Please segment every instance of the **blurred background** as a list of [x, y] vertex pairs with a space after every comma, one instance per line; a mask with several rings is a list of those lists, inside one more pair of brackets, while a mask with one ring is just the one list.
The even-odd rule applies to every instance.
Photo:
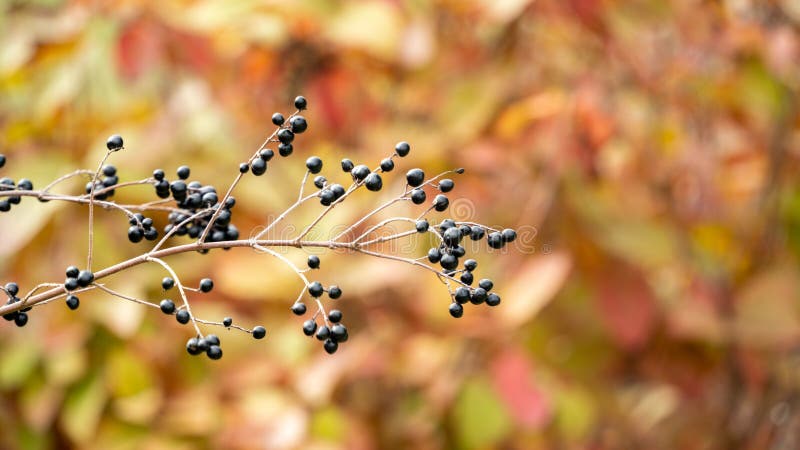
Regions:
[[[197, 316], [216, 321], [229, 314], [241, 326], [266, 325], [266, 340], [215, 327], [225, 353], [221, 362], [188, 356], [183, 346], [192, 331], [156, 311], [96, 293], [83, 295], [81, 309], [70, 312], [61, 302], [34, 310], [26, 328], [0, 323], [0, 448], [471, 449], [791, 449], [800, 447], [800, 176], [800, 124], [797, 95], [800, 88], [800, 3], [793, 0], [758, 1], [464, 0], [118, 1], [0, 0], [0, 151], [9, 158], [0, 175], [31, 180], [39, 187], [76, 168], [96, 168], [109, 134], [122, 134], [127, 149], [111, 156], [122, 181], [143, 179], [162, 167], [172, 179], [178, 165], [189, 164], [193, 178], [225, 190], [238, 167], [272, 130], [272, 112], [290, 113], [295, 95], [307, 96], [309, 131], [298, 137], [292, 158], [276, 158], [263, 178], [248, 177], [237, 190], [234, 220], [245, 236], [295, 201], [307, 156], [320, 155], [330, 180], [345, 181], [337, 167], [342, 156], [374, 166], [402, 139], [412, 143], [411, 157], [400, 160], [396, 176], [417, 165], [430, 174], [456, 166], [467, 169], [457, 180], [450, 217], [521, 230], [517, 245], [502, 252], [482, 250], [476, 276], [492, 278], [504, 302], [496, 308], [470, 306], [459, 321], [448, 316], [448, 291], [429, 273], [397, 262], [321, 251], [322, 268], [312, 276], [345, 292], [336, 305], [344, 314], [351, 338], [334, 357], [301, 333], [302, 320], [287, 310], [302, 287], [295, 275], [271, 258], [244, 250], [169, 258], [187, 286], [209, 276], [217, 283], [213, 293], [190, 297]], [[17, 281], [24, 291], [43, 281], [60, 282], [65, 266], [83, 263], [86, 250], [86, 207], [28, 200], [0, 217], [0, 282]], [[147, 248], [126, 242], [127, 220], [115, 212], [96, 212], [96, 269], [136, 255]], [[113, 289], [158, 302], [163, 269], [149, 264], [107, 280]], [[360, 193], [332, 214], [322, 230], [350, 223], [401, 188], [402, 180], [387, 175], [380, 194]], [[116, 201], [131, 203], [156, 200], [151, 187], [136, 187], [118, 191]], [[291, 217], [300, 228], [320, 212], [316, 202]], [[58, 187], [59, 192], [81, 193], [83, 180]], [[401, 251], [422, 256], [428, 247], [421, 242]], [[302, 265], [307, 254], [289, 251], [286, 256]], [[402, 206], [392, 212], [416, 216], [420, 210]]]

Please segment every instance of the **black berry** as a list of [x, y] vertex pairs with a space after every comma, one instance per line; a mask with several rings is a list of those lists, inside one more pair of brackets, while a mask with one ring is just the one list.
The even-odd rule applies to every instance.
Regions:
[[273, 114], [271, 119], [273, 124], [277, 126], [282, 126], [285, 121], [285, 120], [284, 116], [280, 113], [275, 113]]
[[386, 158], [381, 161], [380, 166], [380, 167], [383, 172], [389, 172], [393, 170], [395, 165], [394, 164], [393, 160], [390, 158]]
[[252, 333], [253, 338], [257, 339], [261, 339], [265, 337], [266, 333], [266, 329], [262, 326], [257, 326], [253, 328]]
[[317, 328], [317, 324], [314, 320], [310, 319], [306, 321], [305, 321], [303, 325], [303, 333], [307, 336], [312, 336], [315, 332]]
[[411, 199], [413, 203], [418, 205], [424, 203], [426, 199], [426, 194], [424, 190], [417, 188], [418, 189], [413, 189], [411, 192]]
[[453, 180], [449, 179], [441, 179], [439, 183], [439, 190], [444, 193], [451, 191], [454, 187], [454, 183]]
[[179, 167], [176, 172], [177, 176], [182, 180], [185, 180], [189, 178], [190, 174], [190, 169], [189, 167], [184, 165]]
[[178, 310], [176, 314], [176, 319], [179, 323], [183, 324], [187, 324], [190, 320], [190, 314], [185, 310]]
[[449, 312], [451, 316], [455, 318], [459, 318], [463, 316], [463, 314], [464, 310], [462, 305], [458, 303], [451, 303], [449, 307]]
[[66, 304], [70, 310], [74, 310], [78, 309], [80, 303], [78, 297], [74, 295], [68, 295], [66, 299]]
[[175, 286], [175, 281], [170, 277], [164, 277], [162, 280], [162, 287], [164, 290], [168, 290]]
[[119, 135], [115, 134], [110, 136], [107, 140], [106, 145], [109, 151], [117, 151], [123, 147], [123, 138]]
[[345, 172], [350, 172], [353, 170], [354, 166], [353, 162], [349, 159], [345, 158], [346, 159], [342, 159], [341, 164], [342, 170]]
[[324, 347], [325, 351], [329, 354], [332, 354], [336, 352], [338, 348], [338, 343], [335, 341], [331, 339], [327, 339], [324, 343]]
[[320, 260], [318, 256], [314, 255], [310, 255], [307, 260], [307, 264], [309, 268], [316, 269], [320, 267]]
[[302, 116], [294, 116], [290, 121], [290, 125], [293, 132], [297, 134], [303, 133], [307, 129], [308, 125], [306, 119]]
[[219, 360], [222, 356], [222, 352], [221, 348], [217, 345], [210, 345], [206, 353], [209, 358], [213, 360]]
[[329, 287], [328, 292], [328, 296], [332, 299], [336, 299], [340, 298], [342, 294], [342, 290], [337, 286], [333, 285]]
[[296, 109], [300, 110], [304, 110], [307, 109], [307, 101], [305, 97], [301, 96], [297, 96], [294, 101], [294, 105]]
[[296, 315], [301, 316], [305, 314], [307, 309], [305, 304], [301, 303], [295, 303], [291, 308], [292, 312]]
[[232, 324], [232, 320], [234, 320], [230, 317], [225, 317], [222, 322], [224, 327], [230, 327]]
[[175, 305], [173, 301], [169, 299], [165, 299], [160, 302], [160, 308], [162, 312], [166, 314], [170, 314], [174, 313], [175, 309]]
[[433, 202], [434, 209], [437, 211], [441, 212], [446, 210], [449, 205], [449, 199], [444, 195], [440, 194], [435, 197], [435, 198]]
[[315, 174], [319, 173], [322, 169], [323, 163], [320, 158], [316, 156], [311, 156], [306, 161], [306, 166], [311, 173]]
[[370, 173], [366, 178], [364, 182], [368, 190], [373, 191], [380, 191], [383, 185], [382, 180], [379, 174], [375, 173]]
[[214, 284], [212, 280], [208, 278], [205, 278], [200, 281], [199, 287], [200, 291], [206, 293], [210, 292], [213, 288]]
[[314, 281], [308, 285], [308, 290], [311, 296], [314, 297], [319, 297], [323, 294], [324, 290], [322, 284], [316, 281]]
[[261, 176], [266, 172], [267, 168], [267, 162], [260, 158], [256, 158], [258, 159], [254, 159], [250, 166], [252, 173], [257, 176]]
[[328, 314], [328, 319], [333, 323], [337, 323], [341, 321], [343, 315], [341, 311], [339, 310], [331, 310]]
[[407, 182], [409, 186], [416, 187], [422, 185], [425, 176], [423, 170], [416, 168], [408, 171], [406, 175]]
[[408, 155], [410, 151], [410, 147], [409, 143], [408, 143], [404, 141], [397, 143], [395, 147], [395, 151], [399, 157], [404, 157]]

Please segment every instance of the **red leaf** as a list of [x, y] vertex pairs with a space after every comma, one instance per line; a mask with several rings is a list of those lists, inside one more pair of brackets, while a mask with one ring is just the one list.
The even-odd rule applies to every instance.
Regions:
[[511, 414], [519, 424], [533, 428], [539, 428], [545, 425], [552, 415], [552, 404], [544, 391], [534, 384], [532, 375], [533, 369], [531, 362], [520, 349], [512, 349], [504, 352], [494, 359], [491, 366], [492, 381], [496, 390]]

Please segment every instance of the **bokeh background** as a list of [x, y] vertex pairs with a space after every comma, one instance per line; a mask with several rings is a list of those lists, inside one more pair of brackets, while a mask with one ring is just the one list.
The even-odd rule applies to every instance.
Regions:
[[[230, 314], [242, 326], [266, 325], [269, 337], [262, 341], [219, 328], [225, 356], [219, 361], [189, 357], [182, 347], [192, 331], [155, 311], [99, 294], [83, 295], [81, 308], [73, 313], [59, 303], [35, 309], [26, 328], [0, 323], [0, 448], [237, 448], [372, 449], [383, 448], [668, 449], [791, 449], [800, 447], [800, 206], [798, 90], [800, 86], [800, 4], [793, 0], [755, 1], [475, 0], [105, 1], [1, 0], [0, 5], [0, 151], [10, 158], [0, 175], [31, 178], [39, 187], [71, 169], [96, 167], [108, 134], [123, 134], [127, 149], [112, 156], [123, 181], [145, 178], [154, 169], [191, 165], [193, 178], [225, 189], [239, 165], [273, 129], [268, 120], [274, 111], [290, 112], [295, 94], [308, 97], [310, 130], [298, 138], [294, 157], [276, 160], [264, 178], [249, 177], [236, 192], [235, 222], [245, 235], [293, 202], [308, 155], [322, 156], [330, 179], [339, 179], [338, 160], [345, 156], [374, 165], [402, 139], [413, 145], [397, 172], [421, 165], [430, 173], [461, 166], [467, 173], [457, 179], [452, 216], [521, 230], [516, 248], [480, 255], [478, 276], [491, 276], [504, 299], [500, 308], [470, 307], [461, 320], [449, 318], [447, 290], [430, 274], [403, 264], [356, 255], [322, 253], [321, 282], [340, 284], [346, 294], [338, 303], [352, 336], [334, 357], [300, 332], [302, 320], [287, 311], [301, 287], [294, 275], [271, 258], [244, 250], [169, 258], [189, 286], [208, 275], [217, 281], [212, 294], [191, 297], [198, 316], [217, 320]], [[0, 281], [18, 281], [24, 290], [40, 282], [62, 280], [64, 267], [85, 260], [86, 207], [28, 200], [0, 218]], [[96, 268], [112, 264], [142, 251], [125, 240], [126, 219], [112, 212], [97, 213]], [[116, 290], [158, 301], [163, 270], [145, 265], [108, 280]], [[326, 227], [350, 223], [390, 194], [358, 195], [339, 208]], [[144, 202], [155, 199], [151, 187], [119, 191], [117, 201]], [[291, 217], [298, 228], [316, 216], [318, 204]], [[81, 192], [82, 182], [62, 185], [60, 192]], [[385, 192], [400, 189], [400, 180], [389, 176]], [[402, 252], [424, 255], [425, 242]], [[302, 264], [305, 253], [286, 253]]]

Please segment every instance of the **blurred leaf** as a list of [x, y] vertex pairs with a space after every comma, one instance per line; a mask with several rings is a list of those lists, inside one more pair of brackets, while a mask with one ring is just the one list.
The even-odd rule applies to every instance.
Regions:
[[749, 281], [738, 294], [736, 300], [736, 317], [733, 325], [739, 341], [749, 346], [769, 346], [790, 344], [800, 337], [800, 319], [798, 315], [798, 306], [800, 302], [800, 281], [795, 267], [779, 266], [762, 272]]
[[68, 437], [77, 443], [86, 443], [90, 441], [100, 421], [107, 397], [101, 378], [95, 373], [84, 379], [70, 389], [66, 397], [60, 417], [61, 426]]
[[533, 378], [534, 370], [527, 356], [517, 349], [509, 349], [497, 356], [491, 366], [492, 380], [495, 390], [499, 393], [507, 408], [517, 422], [527, 427], [534, 428], [541, 428], [551, 416], [551, 405], [548, 397], [543, 390], [534, 383]]
[[325, 440], [339, 442], [343, 440], [347, 433], [347, 422], [345, 417], [338, 409], [333, 406], [329, 406], [318, 411], [313, 415], [310, 429], [311, 435]]
[[506, 292], [502, 298], [502, 307], [498, 313], [507, 327], [519, 327], [534, 317], [552, 299], [565, 283], [572, 266], [571, 256], [563, 252], [555, 252], [550, 254], [532, 257], [518, 271], [513, 284], [507, 288]]
[[21, 341], [12, 346], [5, 346], [3, 351], [0, 355], [0, 385], [5, 389], [9, 389], [18, 387], [24, 383], [33, 373], [39, 360], [39, 354], [35, 342], [29, 341]]
[[496, 444], [508, 434], [512, 428], [510, 418], [507, 411], [486, 380], [482, 378], [476, 378], [465, 383], [453, 409], [453, 416], [459, 441], [462, 448], [482, 448]]

